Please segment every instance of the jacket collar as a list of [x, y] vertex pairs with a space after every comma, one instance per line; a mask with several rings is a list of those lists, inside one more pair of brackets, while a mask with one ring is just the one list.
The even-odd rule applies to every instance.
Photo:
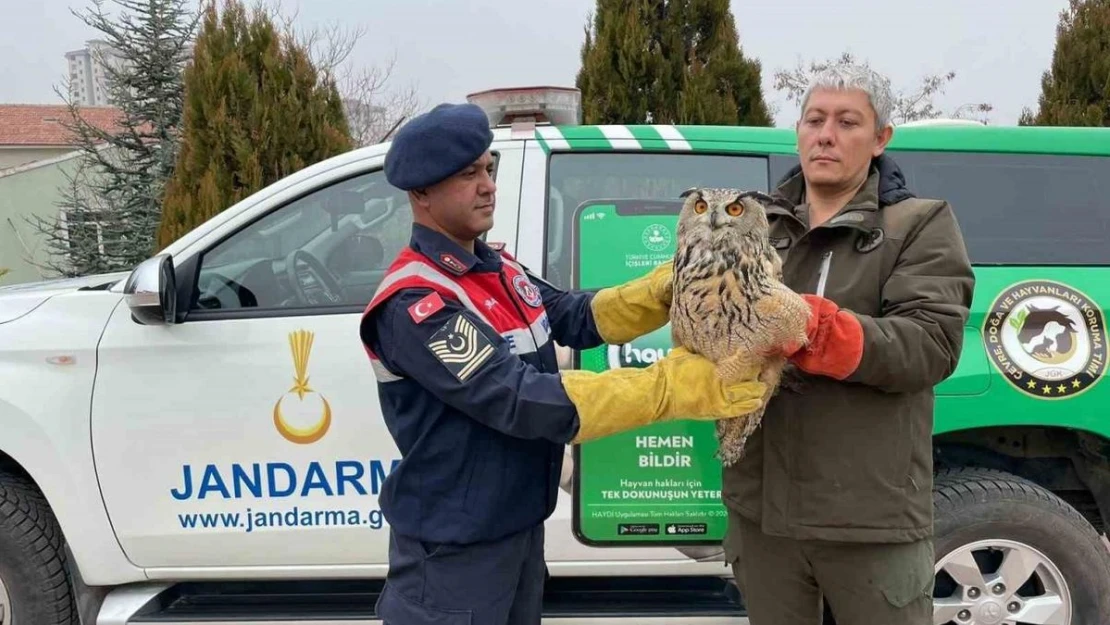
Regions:
[[[873, 209], [891, 205], [916, 196], [907, 188], [904, 175], [900, 168], [890, 155], [883, 153], [879, 157], [872, 159], [868, 181], [849, 205], [861, 208], [868, 204]], [[804, 191], [804, 181], [801, 165], [797, 164], [788, 171], [776, 184], [777, 192], [795, 205], [801, 202]]]
[[[844, 225], [864, 229], [872, 228], [878, 217], [874, 213], [880, 209], [916, 196], [906, 187], [904, 175], [897, 164], [890, 156], [883, 154], [871, 161], [869, 176], [861, 189], [840, 212], [823, 225], [828, 226]], [[805, 183], [801, 165], [797, 164], [781, 178], [773, 195], [777, 202], [767, 213], [789, 216], [806, 224], [809, 220], [798, 213], [798, 206], [804, 202]]]
[[420, 224], [413, 223], [410, 244], [412, 249], [426, 257], [438, 266], [452, 274], [461, 276], [477, 266], [481, 269], [488, 266], [499, 267], [501, 257], [481, 239], [475, 240], [473, 254], [464, 249], [445, 235]]

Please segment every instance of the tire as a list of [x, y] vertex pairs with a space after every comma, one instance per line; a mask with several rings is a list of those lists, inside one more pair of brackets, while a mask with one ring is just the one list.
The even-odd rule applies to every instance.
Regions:
[[4, 625], [72, 625], [77, 622], [75, 606], [66, 570], [65, 556], [61, 532], [47, 502], [29, 480], [15, 475], [0, 473], [0, 603], [6, 603], [7, 613], [0, 612]]
[[[956, 625], [984, 625], [1002, 622], [1064, 622], [1074, 624], [1110, 623], [1110, 553], [1090, 523], [1072, 507], [1049, 491], [1025, 479], [1001, 471], [976, 468], [939, 469], [934, 486], [936, 577], [934, 612], [944, 611]], [[1067, 622], [1027, 616], [1034, 605], [1030, 601], [1057, 603], [1071, 615]], [[1023, 566], [1001, 570], [1001, 558], [1008, 555], [1020, 555]], [[985, 580], [974, 594], [965, 594], [970, 585], [959, 583], [975, 580], [978, 572]], [[1014, 585], [1019, 585], [1016, 594], [1022, 610], [1015, 616], [1009, 609]], [[1000, 595], [994, 593], [994, 574], [1000, 573], [1005, 586]], [[957, 614], [964, 609], [970, 620], [957, 620]]]

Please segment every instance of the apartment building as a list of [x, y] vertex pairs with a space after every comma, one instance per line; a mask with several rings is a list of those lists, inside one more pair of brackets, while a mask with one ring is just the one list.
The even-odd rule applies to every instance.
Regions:
[[122, 62], [122, 56], [104, 40], [95, 39], [87, 41], [85, 48], [68, 52], [65, 55], [67, 62], [71, 97], [79, 104], [85, 106], [111, 106], [110, 97], [107, 87], [107, 75], [105, 69], [105, 64]]

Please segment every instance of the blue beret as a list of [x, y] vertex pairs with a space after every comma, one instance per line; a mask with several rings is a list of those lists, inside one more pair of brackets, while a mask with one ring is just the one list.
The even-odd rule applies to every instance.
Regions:
[[491, 145], [493, 137], [488, 118], [481, 108], [472, 104], [449, 104], [445, 103], [409, 121], [397, 133], [385, 158], [385, 175], [390, 184], [403, 190], [416, 189], [432, 185], [449, 177], [476, 161]]

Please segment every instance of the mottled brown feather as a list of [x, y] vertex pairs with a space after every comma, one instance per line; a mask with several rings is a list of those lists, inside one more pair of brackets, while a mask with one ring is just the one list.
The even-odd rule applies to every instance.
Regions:
[[[673, 343], [702, 355], [717, 364], [717, 372], [726, 382], [757, 377], [768, 386], [764, 407], [780, 386], [786, 360], [779, 354], [782, 346], [793, 341], [804, 345], [809, 308], [805, 301], [782, 283], [782, 262], [769, 240], [765, 206], [771, 201], [767, 196], [738, 189], [702, 188], [689, 191], [678, 221], [674, 277], [674, 298], [670, 315]], [[718, 457], [727, 467], [743, 457], [745, 443], [761, 422], [763, 407], [750, 415], [717, 421]], [[726, 207], [737, 202], [743, 209], [739, 215], [730, 215]], [[697, 213], [698, 202], [704, 202], [705, 212]]]

